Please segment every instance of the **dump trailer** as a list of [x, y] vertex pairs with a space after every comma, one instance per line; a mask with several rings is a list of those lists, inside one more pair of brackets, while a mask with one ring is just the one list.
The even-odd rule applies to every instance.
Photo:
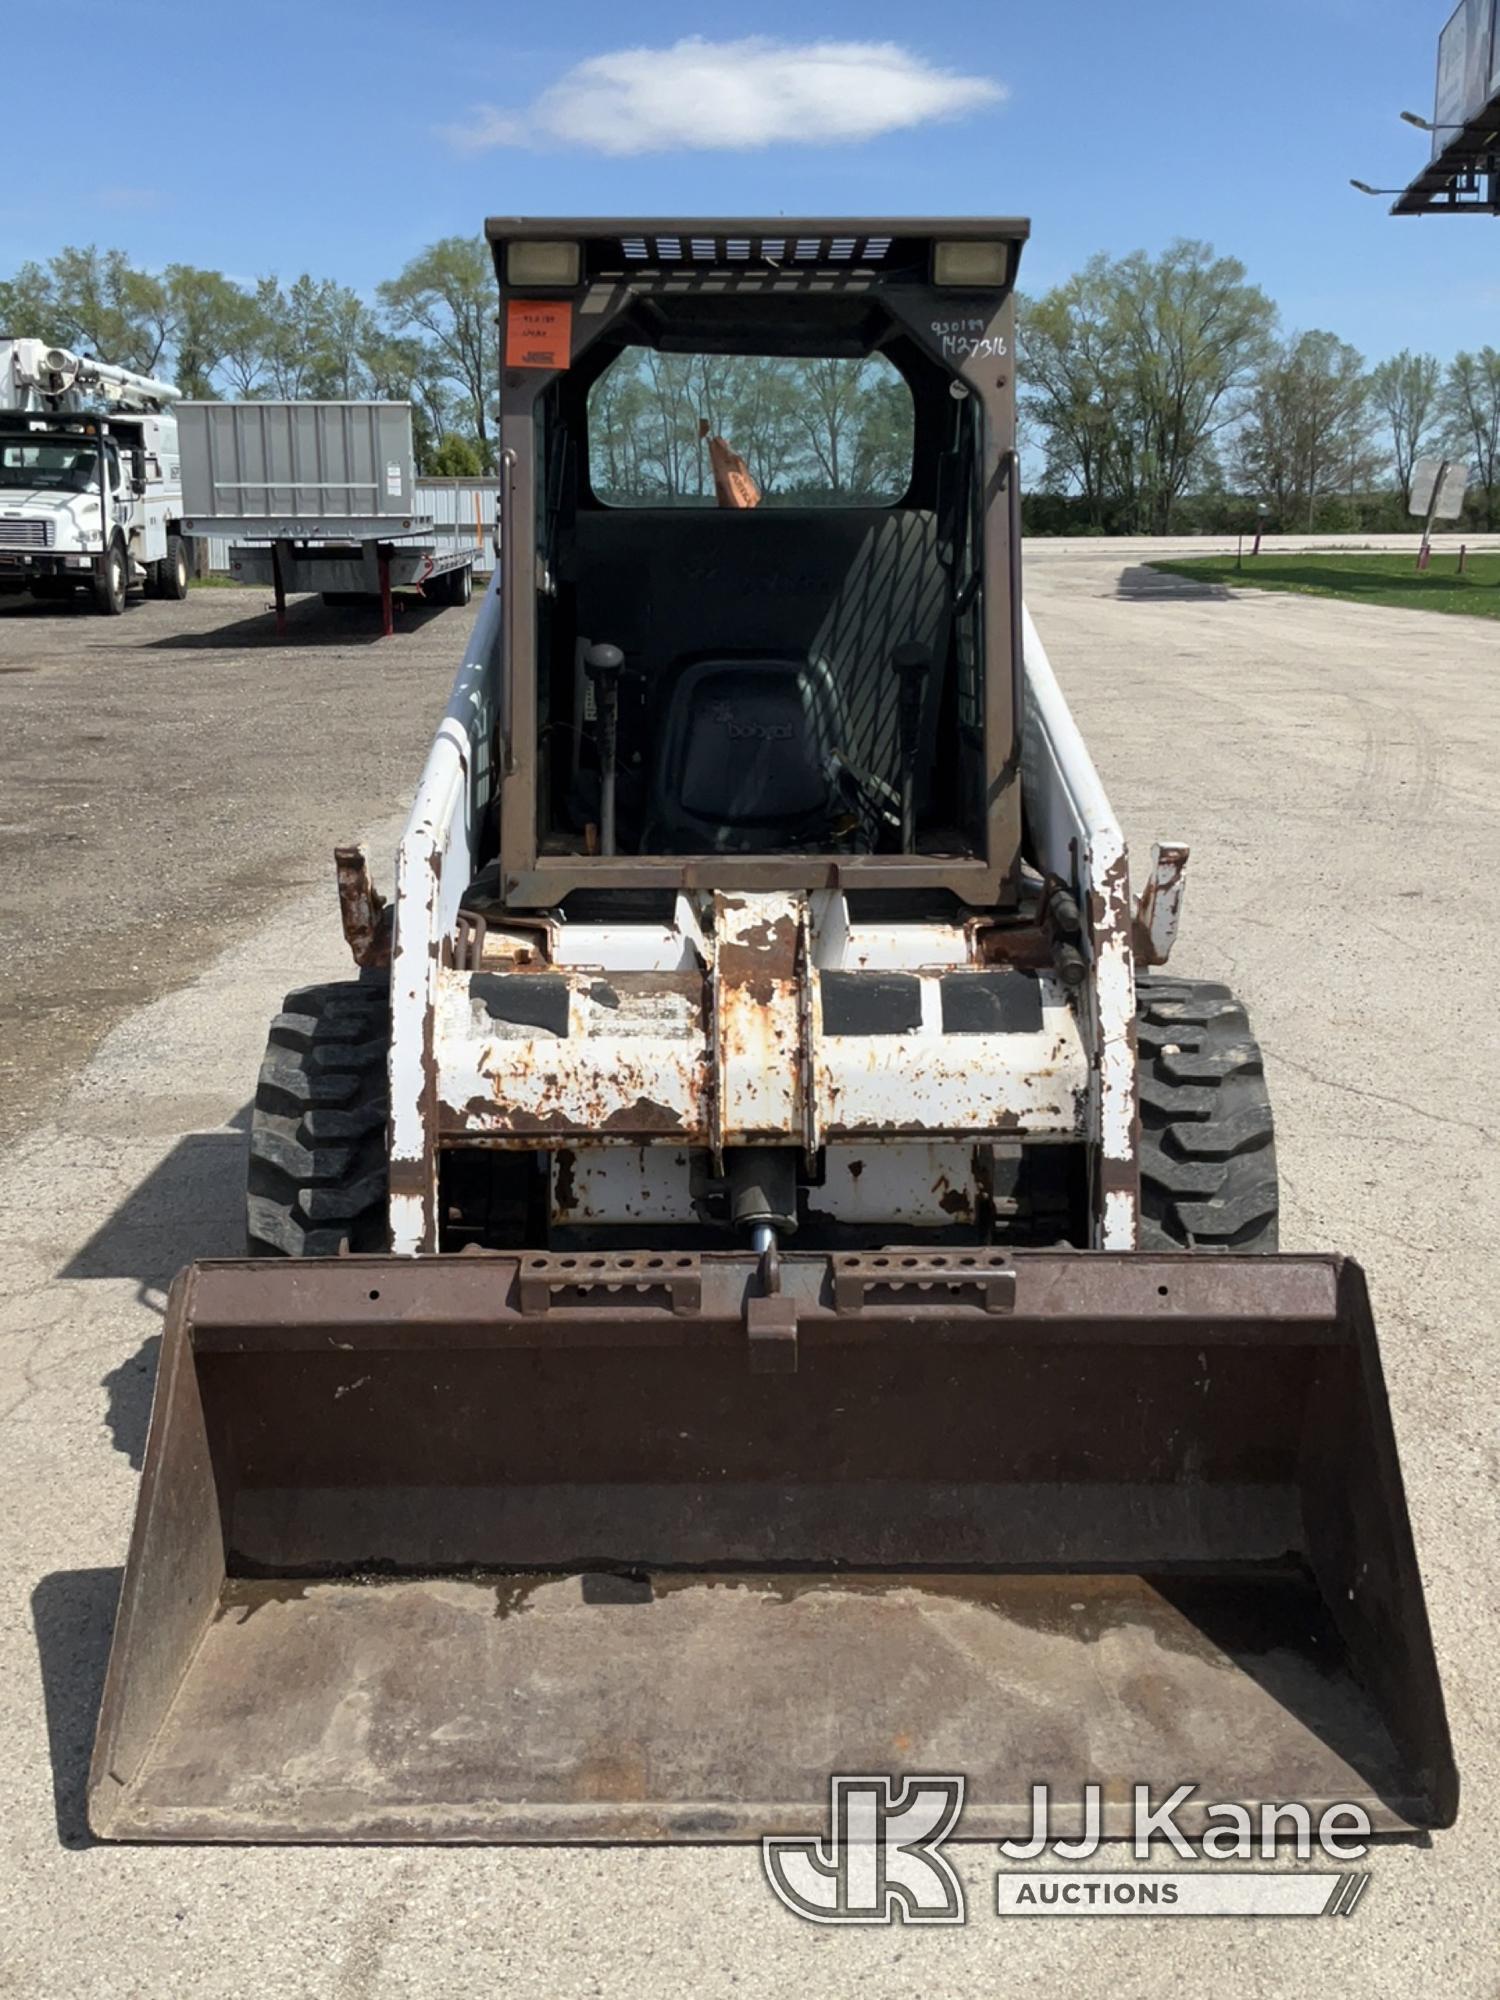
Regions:
[[1457, 1785], [1365, 1279], [1346, 1258], [1277, 1253], [1274, 1136], [1261, 1059], [1242, 1005], [1225, 986], [1167, 975], [1188, 857], [1165, 840], [1133, 892], [1120, 831], [1022, 601], [1012, 293], [1028, 225], [1018, 220], [576, 221], [491, 221], [503, 337], [501, 555], [420, 782], [388, 905], [355, 845], [335, 857], [354, 978], [291, 993], [271, 1028], [249, 1139], [248, 1258], [188, 1268], [172, 1289], [141, 1492], [91, 1771], [91, 1824], [104, 1837], [258, 1840], [706, 1840], [823, 1829], [832, 1773], [963, 1774], [966, 1835], [1024, 1834], [1037, 1782], [1067, 1811], [1097, 1782], [1107, 1836], [1125, 1831], [1133, 1784], [1198, 1787], [1178, 1823], [1200, 1827], [1209, 1802], [1357, 1804], [1384, 1830], [1450, 1823]]

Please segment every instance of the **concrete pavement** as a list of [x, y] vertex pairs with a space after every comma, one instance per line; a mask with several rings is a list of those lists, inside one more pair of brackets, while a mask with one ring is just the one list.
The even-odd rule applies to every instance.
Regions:
[[[321, 850], [294, 864], [313, 887], [265, 903], [191, 984], [163, 964], [155, 998], [118, 1018], [0, 1165], [0, 1791], [0, 1990], [37, 1998], [179, 1992], [380, 2000], [403, 1994], [860, 1994], [1153, 1995], [1234, 1985], [1244, 1995], [1493, 1995], [1500, 1903], [1492, 1841], [1500, 1814], [1500, 1714], [1493, 1665], [1500, 1634], [1496, 1339], [1500, 946], [1491, 913], [1500, 862], [1500, 637], [1492, 624], [1251, 593], [1238, 597], [1143, 572], [1145, 550], [1094, 543], [1027, 547], [1030, 604], [1138, 855], [1159, 835], [1195, 845], [1179, 970], [1231, 979], [1247, 999], [1267, 1052], [1285, 1185], [1284, 1246], [1352, 1251], [1370, 1271], [1409, 1495], [1467, 1798], [1455, 1832], [1376, 1851], [1371, 1888], [1350, 1923], [1117, 1921], [1003, 1925], [990, 1913], [993, 1854], [959, 1849], [971, 1914], [963, 1931], [828, 1931], [801, 1924], [771, 1899], [751, 1849], [240, 1850], [91, 1847], [82, 1830], [82, 1781], [135, 1489], [165, 1284], [180, 1261], [238, 1248], [243, 1118], [269, 1015], [287, 987], [346, 968]], [[404, 687], [389, 733], [420, 741], [439, 708], [442, 678]], [[400, 822], [383, 793], [366, 822], [383, 879]], [[229, 715], [216, 745], [232, 766], [254, 725]], [[394, 649], [361, 678], [402, 672]]]

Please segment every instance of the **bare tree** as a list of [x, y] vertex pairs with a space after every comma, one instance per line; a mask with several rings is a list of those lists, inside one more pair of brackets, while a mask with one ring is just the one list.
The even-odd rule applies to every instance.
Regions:
[[1470, 465], [1471, 487], [1483, 490], [1484, 527], [1494, 529], [1500, 497], [1500, 350], [1487, 346], [1476, 353], [1460, 352], [1450, 366], [1443, 392], [1444, 417], [1456, 450], [1463, 452]]
[[1392, 456], [1403, 513], [1409, 507], [1414, 466], [1432, 441], [1441, 413], [1442, 370], [1436, 357], [1405, 350], [1377, 366], [1370, 375], [1370, 392], [1375, 407], [1384, 421], [1391, 440]]

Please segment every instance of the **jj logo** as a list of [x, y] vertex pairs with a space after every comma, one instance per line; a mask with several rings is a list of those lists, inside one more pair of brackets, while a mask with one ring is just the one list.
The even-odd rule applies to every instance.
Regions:
[[762, 1844], [763, 1867], [776, 1895], [792, 1911], [815, 1922], [849, 1924], [961, 1924], [965, 1919], [962, 1885], [940, 1850], [960, 1816], [965, 1782], [961, 1776], [911, 1776], [897, 1788], [888, 1776], [833, 1776], [828, 1837], [766, 1836]]

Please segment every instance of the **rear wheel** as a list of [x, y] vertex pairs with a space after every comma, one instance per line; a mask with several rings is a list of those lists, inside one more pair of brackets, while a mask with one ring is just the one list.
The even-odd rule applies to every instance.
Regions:
[[468, 564], [464, 564], [449, 574], [446, 580], [446, 601], [453, 606], [461, 607], [471, 602], [472, 592], [472, 569]]
[[1243, 1006], [1225, 985], [1145, 975], [1137, 980], [1137, 1027], [1141, 1108], [1141, 1247], [1149, 1249], [1215, 1249], [1271, 1253], [1278, 1243], [1278, 1189], [1273, 1120], [1261, 1055]]
[[120, 616], [125, 609], [128, 580], [127, 559], [123, 543], [117, 540], [110, 547], [103, 560], [102, 570], [93, 579], [93, 594], [96, 611], [107, 616]]
[[388, 991], [384, 979], [312, 986], [290, 993], [272, 1024], [253, 1106], [247, 1193], [247, 1246], [250, 1255], [307, 1257], [386, 1248], [388, 1180], [386, 1158]]
[[188, 593], [189, 566], [187, 546], [183, 537], [175, 532], [168, 531], [165, 556], [153, 566], [152, 588], [155, 595], [164, 599], [179, 601], [184, 600]]

